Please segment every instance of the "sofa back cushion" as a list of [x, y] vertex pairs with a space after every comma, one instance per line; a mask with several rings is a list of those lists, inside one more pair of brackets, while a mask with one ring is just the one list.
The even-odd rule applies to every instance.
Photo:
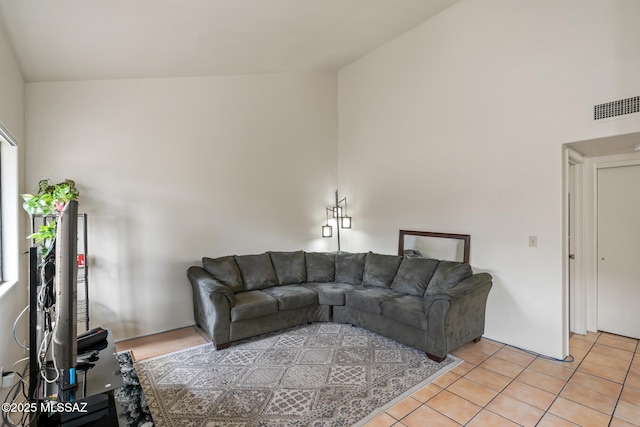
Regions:
[[214, 258], [202, 257], [203, 268], [217, 280], [221, 283], [227, 286], [235, 293], [239, 292], [243, 290], [243, 283], [242, 278], [234, 257], [232, 256], [224, 256], [226, 257]]
[[316, 283], [335, 282], [336, 254], [334, 253], [306, 252], [305, 255], [307, 282], [311, 283], [318, 282]]
[[427, 287], [426, 292], [427, 295], [436, 294], [451, 289], [460, 282], [473, 274], [470, 264], [452, 261], [440, 261], [436, 270]]
[[279, 285], [298, 284], [305, 282], [307, 278], [304, 253], [301, 249], [300, 251], [290, 252], [269, 252], [269, 254]]
[[436, 270], [440, 261], [435, 259], [416, 257], [404, 257], [401, 263], [397, 273], [391, 285], [392, 289], [405, 294], [422, 297], [424, 294], [430, 281]]
[[372, 286], [389, 288], [395, 277], [403, 258], [401, 256], [377, 254], [370, 251], [366, 256], [366, 260], [363, 272], [363, 277], [362, 284], [365, 286]]
[[245, 291], [265, 289], [269, 287], [276, 286], [278, 282], [269, 254], [266, 253], [257, 255], [246, 255], [234, 256], [242, 277]]
[[336, 274], [335, 281], [339, 283], [345, 283], [355, 285], [360, 285], [362, 282], [364, 268], [367, 254], [365, 253], [352, 253], [340, 252], [336, 254]]

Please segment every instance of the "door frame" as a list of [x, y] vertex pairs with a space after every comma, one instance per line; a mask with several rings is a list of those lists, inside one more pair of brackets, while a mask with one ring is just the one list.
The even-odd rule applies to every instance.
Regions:
[[[563, 342], [568, 355], [568, 341], [571, 315], [573, 332], [584, 334], [589, 331], [596, 332], [598, 328], [598, 308], [597, 301], [598, 289], [597, 250], [598, 246], [597, 235], [597, 181], [598, 169], [607, 168], [640, 165], [640, 152], [594, 157], [585, 157], [565, 145], [563, 156], [563, 242], [562, 258], [564, 287], [563, 288]], [[568, 195], [570, 184], [570, 165], [575, 165], [575, 212], [576, 216], [575, 245], [576, 256], [574, 285], [569, 284], [569, 247], [568, 236], [569, 216]]]
[[[584, 157], [574, 150], [567, 148], [564, 192], [565, 206], [564, 249], [563, 253], [564, 257], [567, 310], [568, 312], [566, 330], [583, 335], [587, 333], [587, 324], [585, 287], [583, 269], [584, 262], [583, 237], [583, 218], [584, 214], [583, 203], [583, 173]], [[573, 265], [573, 277], [570, 276], [569, 255], [572, 253], [569, 246], [569, 225], [573, 218], [573, 253], [575, 257]], [[569, 208], [569, 194], [573, 194], [573, 213]], [[573, 181], [571, 179], [571, 166], [574, 172]], [[574, 326], [571, 331], [569, 326]]]
[[[563, 249], [562, 254], [563, 258], [564, 292], [564, 324], [566, 353], [570, 352], [568, 345], [569, 333], [573, 332], [584, 335], [587, 331], [586, 292], [584, 277], [584, 238], [583, 234], [584, 226], [583, 178], [584, 156], [569, 148], [565, 148], [564, 159], [563, 208]], [[569, 241], [569, 228], [570, 220], [569, 197], [570, 192], [574, 197], [574, 211], [572, 217], [574, 221], [573, 227], [574, 231], [573, 239], [574, 251], [574, 275], [570, 278]], [[571, 167], [574, 168], [573, 186], [571, 178]]]

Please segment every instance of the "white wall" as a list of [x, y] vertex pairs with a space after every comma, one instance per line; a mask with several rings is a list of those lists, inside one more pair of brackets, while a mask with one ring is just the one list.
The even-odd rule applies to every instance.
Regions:
[[259, 253], [269, 250], [328, 250], [330, 242], [320, 239], [320, 227], [325, 219], [324, 206], [331, 202], [337, 175], [337, 81], [335, 73], [245, 76], [41, 83], [26, 84], [27, 164], [26, 185], [35, 189], [40, 178], [75, 179], [80, 192], [80, 210], [89, 214], [89, 253], [92, 326], [112, 327], [117, 340], [193, 324], [192, 293], [185, 271], [190, 265], [199, 264], [202, 256]]
[[[395, 253], [399, 228], [471, 234], [471, 264], [476, 270], [489, 271], [495, 278], [488, 305], [486, 336], [555, 357], [563, 357], [566, 349], [563, 289], [562, 143], [639, 131], [640, 117], [590, 123], [590, 108], [594, 104], [640, 93], [640, 51], [636, 45], [640, 37], [640, 1], [550, 0], [527, 2], [504, 0], [463, 0], [425, 23], [339, 71], [339, 180], [342, 192], [348, 196], [355, 229], [343, 249]], [[538, 248], [527, 247], [530, 234], [538, 236]]]
[[[20, 226], [17, 199], [23, 168], [22, 152], [24, 137], [24, 81], [19, 66], [2, 27], [0, 25], [0, 121], [20, 145], [16, 148], [0, 141], [1, 158], [2, 164], [0, 168], [2, 173], [3, 219], [4, 279], [8, 282], [0, 285], [0, 348], [0, 365], [9, 370], [14, 362], [27, 355], [14, 343], [12, 331], [13, 324], [18, 314], [27, 304], [27, 293], [26, 281], [22, 280], [20, 262], [27, 260], [20, 255], [24, 248], [24, 228]], [[27, 315], [19, 325], [18, 333], [19, 339], [26, 339]]]

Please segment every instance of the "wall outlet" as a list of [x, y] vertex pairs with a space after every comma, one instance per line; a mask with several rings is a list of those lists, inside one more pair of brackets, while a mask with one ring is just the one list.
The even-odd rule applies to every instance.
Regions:
[[529, 247], [537, 247], [538, 242], [537, 240], [537, 236], [529, 236]]

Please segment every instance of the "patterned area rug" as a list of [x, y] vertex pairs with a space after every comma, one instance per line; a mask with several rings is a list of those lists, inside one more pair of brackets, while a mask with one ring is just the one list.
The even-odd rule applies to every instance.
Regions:
[[311, 426], [315, 427], [350, 426], [439, 373], [455, 365], [453, 358], [449, 357], [439, 364], [429, 360], [424, 353], [363, 329], [348, 325], [329, 323], [316, 323], [287, 329], [234, 343], [226, 350], [218, 351], [210, 344], [134, 363], [156, 426], [188, 427], [251, 426]]
[[120, 406], [118, 416], [122, 420], [124, 420], [126, 425], [130, 427], [153, 427], [154, 425], [149, 408], [139, 381], [133, 362], [131, 354], [128, 350], [117, 354], [117, 358], [120, 366], [120, 371], [123, 378], [123, 386], [117, 389], [113, 396]]

